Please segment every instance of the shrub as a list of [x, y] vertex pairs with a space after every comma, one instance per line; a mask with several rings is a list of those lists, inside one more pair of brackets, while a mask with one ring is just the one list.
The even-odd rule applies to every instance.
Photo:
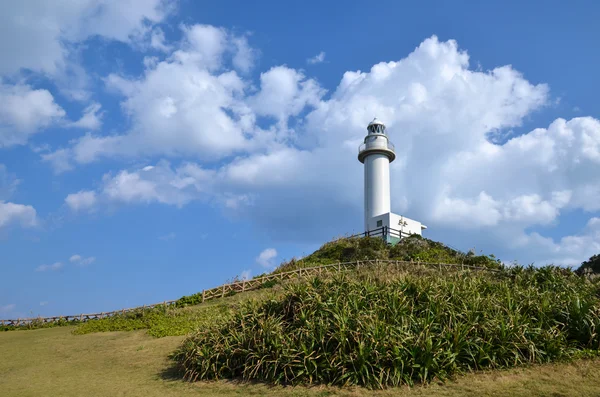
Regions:
[[511, 367], [527, 363], [541, 363], [556, 359], [565, 359], [589, 350], [596, 352], [599, 346], [600, 306], [593, 285], [563, 269], [549, 267], [541, 269], [516, 267], [496, 275], [437, 272], [426, 277], [411, 275], [336, 275], [331, 279], [314, 278], [303, 284], [289, 284], [282, 296], [259, 303], [248, 303], [222, 324], [198, 331], [187, 338], [173, 356], [183, 376], [190, 380], [229, 378], [263, 381], [278, 384], [320, 383], [334, 385], [357, 385], [375, 388], [429, 381], [435, 377], [442, 379], [456, 372], [489, 368]]
[[575, 271], [579, 274], [583, 274], [587, 272], [589, 272], [593, 274], [597, 274], [600, 273], [600, 254], [599, 254], [591, 256], [588, 260], [583, 262], [579, 268]]

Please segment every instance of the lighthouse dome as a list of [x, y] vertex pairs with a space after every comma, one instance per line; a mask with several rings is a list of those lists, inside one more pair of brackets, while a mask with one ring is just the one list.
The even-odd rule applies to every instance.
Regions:
[[369, 133], [370, 134], [385, 134], [385, 124], [376, 118], [375, 118], [368, 124], [367, 129]]

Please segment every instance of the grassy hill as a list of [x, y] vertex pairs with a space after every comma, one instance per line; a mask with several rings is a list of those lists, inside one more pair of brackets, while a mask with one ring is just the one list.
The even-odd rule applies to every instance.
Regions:
[[[75, 355], [107, 379], [92, 382], [106, 384], [88, 395], [115, 395], [108, 382], [112, 376], [123, 395], [162, 395], [195, 393], [216, 395], [249, 394], [314, 395], [341, 394], [362, 395], [367, 392], [346, 387], [388, 388], [399, 395], [482, 395], [512, 390], [511, 395], [531, 396], [530, 392], [517, 394], [518, 387], [499, 388], [481, 381], [477, 389], [458, 375], [543, 365], [540, 370], [507, 383], [530, 382], [533, 390], [551, 390], [548, 385], [565, 385], [577, 378], [578, 393], [566, 386], [564, 395], [600, 395], [600, 378], [588, 374], [600, 374], [600, 362], [595, 360], [600, 344], [600, 285], [569, 270], [555, 267], [504, 267], [494, 256], [467, 254], [419, 236], [411, 236], [392, 248], [376, 238], [343, 239], [327, 243], [310, 255], [281, 263], [275, 273], [306, 267], [368, 259], [389, 259], [415, 262], [400, 266], [381, 265], [356, 271], [272, 283], [257, 291], [241, 293], [201, 304], [201, 293], [180, 298], [174, 306], [146, 309], [62, 328], [22, 332], [0, 333], [0, 351], [12, 352], [13, 346], [22, 346], [11, 360], [0, 360], [0, 390], [12, 390], [17, 395], [36, 395], [40, 393], [18, 394], [18, 383], [40, 362], [60, 362], [59, 366], [89, 379], [84, 366], [70, 366], [64, 360]], [[142, 355], [146, 346], [156, 346], [145, 365], [161, 369], [162, 374], [137, 378], [120, 375], [138, 371], [135, 357]], [[421, 266], [419, 261], [462, 264], [494, 269], [495, 272]], [[41, 391], [55, 381], [40, 369], [29, 376]], [[430, 385], [412, 392], [395, 386], [420, 383]], [[458, 388], [435, 386], [437, 380], [456, 379], [451, 385], [463, 384]], [[318, 385], [318, 388], [279, 388], [272, 385]], [[122, 353], [99, 346], [106, 342], [119, 344]], [[61, 382], [63, 389], [55, 390], [54, 395], [70, 395]], [[248, 383], [224, 383], [223, 379], [252, 381]], [[573, 375], [573, 368], [586, 367], [585, 373]], [[491, 372], [493, 379], [512, 372]], [[181, 378], [196, 381], [194, 386], [181, 382]], [[119, 370], [113, 368], [115, 362], [123, 362]], [[544, 368], [552, 368], [546, 377]]]
[[340, 262], [348, 262], [367, 259], [386, 259], [406, 261], [420, 261], [424, 262], [458, 264], [496, 268], [501, 268], [501, 262], [492, 255], [477, 255], [473, 252], [464, 253], [438, 242], [417, 235], [413, 235], [402, 240], [398, 244], [391, 246], [385, 243], [381, 238], [373, 237], [360, 237], [340, 239], [326, 243], [313, 253], [301, 259], [292, 259], [281, 264], [274, 272], [281, 272], [288, 271], [303, 267], [309, 267], [330, 264]]
[[417, 275], [409, 271], [395, 272], [391, 269], [335, 275], [329, 278], [315, 277], [306, 282], [289, 285], [280, 296], [264, 301], [245, 304], [227, 321], [199, 331], [187, 338], [175, 356], [182, 374], [188, 379], [238, 379], [263, 381], [276, 384], [303, 384], [354, 385], [377, 388], [428, 381], [472, 370], [503, 368], [561, 360], [597, 354], [600, 343], [600, 305], [597, 286], [567, 270], [551, 267], [539, 269], [518, 267], [498, 273], [446, 272], [433, 269]]

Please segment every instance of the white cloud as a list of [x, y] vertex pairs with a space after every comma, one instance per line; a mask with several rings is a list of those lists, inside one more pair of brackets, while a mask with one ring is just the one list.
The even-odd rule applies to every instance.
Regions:
[[0, 80], [0, 131], [0, 148], [26, 143], [30, 136], [59, 121], [65, 116], [65, 111], [58, 105], [54, 101], [52, 94], [48, 91], [44, 89], [34, 89], [26, 85], [3, 85]]
[[68, 195], [65, 201], [74, 211], [89, 209], [101, 203], [161, 203], [180, 207], [193, 200], [204, 198], [210, 199], [215, 195], [214, 182], [214, 171], [206, 170], [195, 164], [185, 164], [174, 170], [167, 161], [162, 161], [153, 166], [146, 166], [136, 170], [122, 170], [115, 175], [108, 173], [104, 175], [102, 186], [96, 191], [82, 191]]
[[101, 127], [102, 123], [101, 119], [102, 117], [101, 109], [101, 105], [97, 103], [91, 103], [84, 111], [82, 117], [78, 120], [67, 125], [70, 127], [80, 128], [90, 130], [97, 130]]
[[283, 66], [277, 66], [260, 75], [261, 89], [258, 94], [249, 99], [250, 105], [257, 115], [275, 117], [282, 125], [285, 129], [289, 117], [298, 115], [301, 112], [308, 106], [316, 106], [325, 92], [315, 80], [306, 78], [300, 71]]
[[36, 211], [32, 206], [7, 202], [0, 200], [0, 228], [6, 227], [12, 224], [17, 224], [24, 228], [36, 226], [38, 223]]
[[62, 262], [56, 262], [50, 265], [46, 265], [46, 264], [38, 266], [35, 270], [37, 271], [35, 272], [55, 271], [59, 270], [60, 269], [64, 266]]
[[89, 210], [93, 209], [97, 200], [95, 191], [85, 191], [83, 190], [76, 193], [70, 194], [65, 198], [65, 202], [69, 207], [72, 210], [76, 212], [81, 211]]
[[151, 34], [150, 46], [155, 49], [164, 52], [170, 52], [171, 48], [166, 42], [165, 36], [163, 30], [159, 28], [155, 28]]
[[[63, 171], [72, 166], [72, 162], [83, 164], [99, 160], [103, 157], [136, 157], [142, 155], [163, 155], [167, 157], [190, 156], [206, 162], [213, 162], [237, 154], [258, 151], [281, 144], [291, 137], [286, 125], [289, 117], [297, 115], [308, 106], [315, 106], [324, 92], [317, 82], [292, 69], [283, 66], [275, 67], [261, 75], [261, 87], [257, 92], [251, 83], [242, 79], [235, 70], [224, 69], [224, 64], [231, 63], [244, 73], [251, 67], [254, 54], [248, 47], [246, 38], [234, 36], [223, 29], [203, 25], [183, 26], [184, 37], [179, 48], [163, 61], [154, 60], [147, 63], [143, 76], [133, 79], [111, 74], [105, 80], [108, 88], [124, 96], [122, 107], [131, 120], [131, 128], [122, 134], [108, 136], [87, 134], [67, 147], [57, 149], [56, 154], [47, 154], [43, 157]], [[282, 128], [263, 130], [255, 123], [258, 116], [275, 117]]]
[[9, 75], [17, 73], [23, 69], [27, 69], [52, 75], [56, 75], [67, 68], [72, 45], [94, 36], [101, 36], [105, 38], [130, 43], [138, 41], [148, 31], [150, 26], [163, 20], [173, 8], [173, 2], [161, 0], [125, 0], [116, 2], [96, 0], [62, 0], [55, 2], [49, 2], [42, 0], [27, 0], [16, 2], [6, 2], [0, 15], [0, 52], [3, 56], [0, 66], [0, 75]]
[[85, 266], [89, 265], [95, 262], [96, 258], [94, 257], [82, 257], [82, 256], [78, 254], [73, 254], [69, 259], [70, 262], [78, 265]]
[[40, 304], [40, 306], [46, 306], [48, 303], [48, 301], [41, 301]]
[[232, 61], [234, 67], [238, 70], [243, 73], [247, 73], [253, 68], [255, 60], [258, 56], [258, 52], [249, 45], [246, 37], [233, 37], [231, 40], [234, 47], [234, 55]]
[[563, 236], [557, 241], [542, 236], [538, 233], [522, 233], [515, 238], [513, 243], [523, 249], [532, 250], [537, 255], [532, 258], [539, 264], [553, 263], [558, 265], [579, 266], [583, 261], [600, 252], [600, 218], [596, 217], [591, 217], [584, 228], [579, 234]]
[[3, 314], [9, 313], [13, 311], [16, 307], [16, 304], [8, 304], [4, 305], [0, 305], [0, 313]]
[[275, 260], [277, 256], [277, 253], [276, 249], [272, 248], [268, 248], [264, 250], [263, 250], [256, 259], [256, 262], [260, 265], [266, 268], [273, 268], [275, 265]]
[[14, 174], [10, 173], [5, 165], [0, 164], [0, 200], [5, 200], [11, 197], [15, 191], [20, 181]]
[[86, 257], [88, 258], [83, 258], [79, 263], [80, 265], [85, 266], [89, 265], [95, 262], [96, 258], [94, 257]]
[[325, 55], [326, 55], [324, 51], [321, 51], [320, 53], [313, 57], [307, 59], [307, 63], [310, 64], [316, 64], [321, 63], [325, 61]]
[[50, 153], [42, 153], [41, 156], [42, 160], [51, 164], [54, 171], [57, 174], [73, 169], [73, 166], [71, 162], [71, 152], [67, 149], [60, 149]]

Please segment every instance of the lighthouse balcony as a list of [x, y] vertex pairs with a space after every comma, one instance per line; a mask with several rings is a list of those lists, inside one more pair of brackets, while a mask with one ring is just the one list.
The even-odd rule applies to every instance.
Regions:
[[371, 154], [379, 153], [387, 155], [391, 163], [395, 158], [395, 148], [393, 144], [386, 139], [379, 140], [369, 141], [360, 145], [358, 152], [358, 158], [361, 163], [364, 163], [364, 159]]

